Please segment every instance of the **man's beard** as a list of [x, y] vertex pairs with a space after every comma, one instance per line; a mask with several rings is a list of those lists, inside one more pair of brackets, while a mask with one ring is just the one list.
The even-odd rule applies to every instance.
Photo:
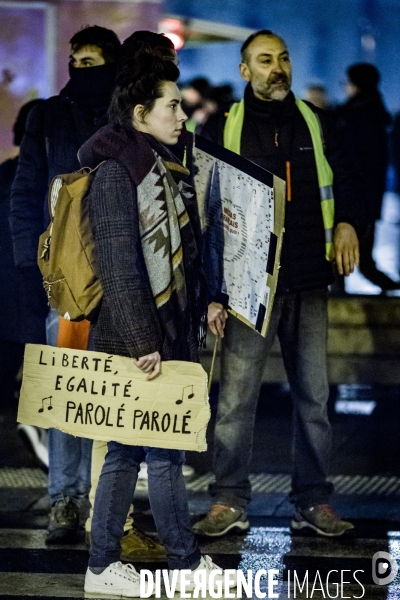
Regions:
[[[259, 86], [255, 85], [255, 91], [265, 100], [284, 100], [289, 92], [291, 84], [290, 85], [289, 78], [284, 74], [279, 75], [275, 75], [270, 77], [267, 82]], [[282, 85], [278, 88], [272, 87], [275, 83], [279, 83]]]

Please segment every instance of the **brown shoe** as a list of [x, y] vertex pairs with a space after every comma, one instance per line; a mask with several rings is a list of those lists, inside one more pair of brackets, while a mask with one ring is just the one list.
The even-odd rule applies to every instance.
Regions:
[[202, 520], [194, 524], [193, 529], [195, 534], [208, 537], [219, 537], [225, 535], [230, 531], [234, 531], [238, 533], [244, 533], [248, 531], [249, 527], [249, 522], [246, 514], [244, 510], [220, 504], [214, 504], [211, 507], [206, 517]]
[[335, 537], [348, 536], [354, 534], [354, 526], [349, 522], [340, 519], [336, 514], [330, 504], [319, 504], [309, 508], [296, 510], [294, 517], [291, 523], [292, 531], [296, 533], [311, 533], [327, 537]]
[[133, 561], [166, 559], [166, 555], [165, 548], [158, 542], [135, 527], [133, 526], [122, 538], [120, 543], [121, 547], [121, 560], [129, 562]]

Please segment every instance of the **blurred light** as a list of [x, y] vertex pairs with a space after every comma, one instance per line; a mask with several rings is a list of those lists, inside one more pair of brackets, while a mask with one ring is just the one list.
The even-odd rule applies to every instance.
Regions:
[[176, 51], [182, 48], [185, 42], [184, 37], [184, 30], [183, 23], [178, 19], [170, 18], [166, 18], [161, 21], [158, 29], [160, 34], [162, 33], [171, 40], [174, 45]]
[[163, 31], [164, 30], [171, 32], [179, 32], [179, 34], [182, 30], [182, 24], [180, 20], [176, 19], [169, 18], [165, 18], [161, 23], [161, 27]]
[[163, 32], [165, 36], [166, 37], [170, 39], [174, 45], [176, 51], [182, 48], [184, 44], [184, 40], [182, 36], [178, 34], [174, 33], [167, 32]]
[[376, 406], [376, 401], [339, 400], [337, 400], [335, 404], [335, 412], [339, 414], [346, 414], [363, 415], [370, 416], [374, 410]]
[[371, 385], [367, 384], [340, 384], [338, 387], [338, 399], [343, 400], [372, 400], [374, 396], [374, 393]]
[[361, 44], [363, 49], [367, 51], [372, 52], [375, 50], [376, 46], [376, 42], [374, 37], [370, 34], [365, 34], [361, 36]]
[[387, 537], [390, 538], [400, 538], [400, 531], [388, 531], [387, 533]]

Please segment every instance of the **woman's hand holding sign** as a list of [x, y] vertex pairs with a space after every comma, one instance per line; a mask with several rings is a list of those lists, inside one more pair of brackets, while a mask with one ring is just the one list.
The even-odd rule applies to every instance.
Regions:
[[134, 364], [141, 370], [146, 373], [150, 373], [146, 380], [151, 380], [158, 376], [161, 372], [161, 357], [158, 351], [150, 354], [139, 358], [140, 359], [133, 359]]

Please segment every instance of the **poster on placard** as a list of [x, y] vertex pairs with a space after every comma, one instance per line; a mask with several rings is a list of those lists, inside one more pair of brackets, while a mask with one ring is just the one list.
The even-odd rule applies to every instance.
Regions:
[[17, 420], [21, 423], [46, 428], [55, 428], [76, 436], [106, 441], [115, 441], [125, 444], [185, 450], [206, 451], [206, 430], [210, 415], [207, 387], [207, 375], [200, 364], [181, 361], [163, 361], [161, 374], [151, 381], [147, 381], [147, 375], [135, 366], [131, 358], [97, 352], [53, 347], [45, 345], [27, 344], [25, 350], [23, 378]]
[[211, 290], [229, 306], [229, 311], [261, 335], [266, 335], [277, 284], [284, 223], [286, 185], [284, 181], [246, 159], [199, 136], [193, 136], [191, 165], [198, 202], [205, 249], [204, 262]]

